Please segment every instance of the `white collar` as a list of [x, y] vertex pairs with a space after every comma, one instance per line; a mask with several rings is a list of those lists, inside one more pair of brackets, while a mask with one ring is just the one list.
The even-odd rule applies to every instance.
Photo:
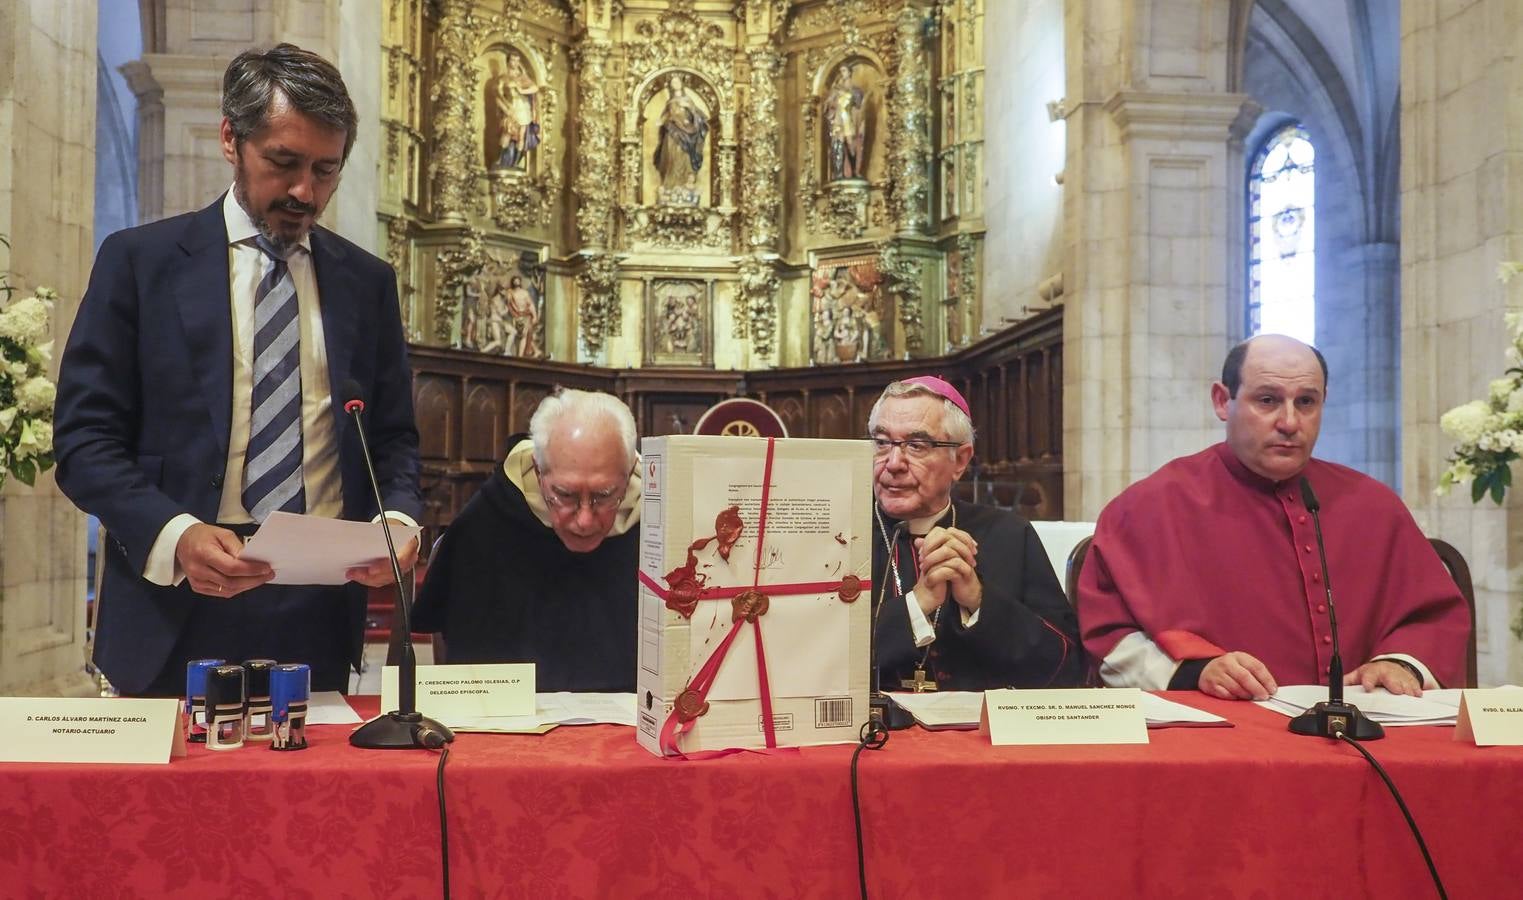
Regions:
[[914, 536], [921, 536], [927, 533], [940, 519], [946, 515], [951, 506], [950, 500], [941, 510], [933, 515], [906, 520], [904, 524], [910, 534]]
[[[259, 234], [258, 229], [248, 214], [237, 201], [233, 187], [229, 187], [224, 197], [223, 210], [224, 221], [229, 245], [233, 245], [252, 242]], [[310, 254], [311, 250], [310, 240], [311, 234], [310, 229], [298, 244]]]

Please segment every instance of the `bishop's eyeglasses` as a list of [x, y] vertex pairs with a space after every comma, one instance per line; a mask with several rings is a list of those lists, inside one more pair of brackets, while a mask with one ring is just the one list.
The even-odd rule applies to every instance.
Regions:
[[896, 440], [880, 436], [870, 436], [870, 440], [874, 447], [874, 455], [879, 458], [888, 457], [896, 446], [908, 457], [914, 459], [924, 459], [936, 448], [960, 448], [965, 442], [936, 440], [925, 438], [912, 438]]

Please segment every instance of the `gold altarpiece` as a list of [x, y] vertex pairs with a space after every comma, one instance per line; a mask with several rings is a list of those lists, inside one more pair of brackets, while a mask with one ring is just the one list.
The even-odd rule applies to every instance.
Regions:
[[952, 352], [980, 333], [983, 0], [385, 0], [381, 232], [401, 282], [405, 316], [415, 343], [478, 353], [629, 368], [671, 366], [748, 370], [938, 356]]

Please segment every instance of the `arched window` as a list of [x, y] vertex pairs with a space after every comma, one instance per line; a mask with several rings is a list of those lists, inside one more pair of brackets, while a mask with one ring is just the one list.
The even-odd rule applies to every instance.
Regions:
[[1272, 132], [1252, 159], [1248, 180], [1248, 296], [1245, 333], [1250, 337], [1263, 332], [1287, 334], [1307, 343], [1315, 342], [1315, 268], [1314, 149], [1305, 130], [1296, 122]]

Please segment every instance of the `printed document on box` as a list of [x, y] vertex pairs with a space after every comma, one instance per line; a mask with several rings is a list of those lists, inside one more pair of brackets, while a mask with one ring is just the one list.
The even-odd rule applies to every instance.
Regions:
[[[871, 536], [851, 534], [852, 480], [848, 461], [794, 460], [774, 459], [761, 558], [760, 589], [770, 597], [769, 609], [759, 620], [766, 652], [770, 692], [777, 697], [804, 697], [847, 693], [849, 682], [846, 648], [850, 635], [850, 607], [833, 593], [771, 595], [766, 585], [838, 581], [848, 573], [867, 580], [871, 573], [848, 571], [851, 543]], [[754, 582], [763, 468], [757, 460], [700, 458], [693, 465], [694, 483], [708, 487], [694, 497], [694, 523], [712, 524], [728, 507], [737, 507], [743, 527], [726, 560], [721, 558], [713, 541], [697, 553], [698, 571], [708, 586], [749, 587]], [[734, 626], [746, 631], [736, 637], [709, 693], [709, 700], [754, 699], [758, 691], [755, 640], [750, 623], [732, 623], [732, 606], [727, 599], [701, 602], [690, 622], [691, 658], [699, 665]]]

